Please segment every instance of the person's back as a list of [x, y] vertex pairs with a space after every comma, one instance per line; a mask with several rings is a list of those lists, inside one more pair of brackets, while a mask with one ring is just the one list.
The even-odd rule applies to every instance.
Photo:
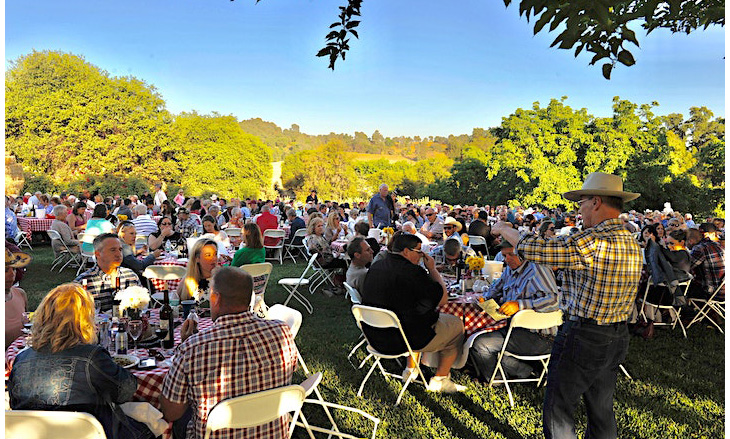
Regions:
[[114, 227], [110, 221], [102, 218], [92, 218], [87, 222], [87, 226], [84, 232], [87, 235], [91, 235], [90, 239], [85, 239], [81, 244], [83, 252], [93, 253], [93, 237], [97, 236], [103, 233], [114, 233]]
[[[270, 213], [270, 211], [266, 210], [259, 215], [255, 222], [261, 230], [262, 235], [266, 230], [278, 228], [278, 218], [274, 215]], [[277, 244], [279, 240], [275, 238], [265, 237], [264, 240], [264, 245], [268, 246], [272, 246]]]

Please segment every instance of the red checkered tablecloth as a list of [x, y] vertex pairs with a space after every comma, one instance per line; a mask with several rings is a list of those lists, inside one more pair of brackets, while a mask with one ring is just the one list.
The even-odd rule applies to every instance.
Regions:
[[[176, 291], [182, 279], [170, 280], [167, 281], [159, 279], [150, 279], [156, 291], [162, 291], [166, 289], [173, 292]], [[186, 259], [159, 259], [155, 261], [154, 265], [181, 266], [186, 268], [188, 260]]]
[[330, 244], [332, 249], [335, 253], [341, 254], [345, 252], [346, 245], [348, 241], [343, 239], [337, 239]]
[[19, 228], [28, 234], [32, 232], [44, 232], [50, 229], [54, 219], [43, 219], [28, 217], [17, 217]]
[[439, 307], [440, 312], [451, 314], [462, 318], [464, 325], [466, 337], [478, 331], [483, 330], [490, 332], [507, 326], [509, 320], [505, 319], [498, 322], [493, 319], [477, 305], [472, 303], [464, 303], [457, 301], [451, 301]]

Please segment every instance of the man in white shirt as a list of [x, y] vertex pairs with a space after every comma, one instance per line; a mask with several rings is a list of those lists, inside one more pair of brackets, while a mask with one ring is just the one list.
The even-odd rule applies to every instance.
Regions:
[[365, 266], [373, 261], [373, 250], [363, 237], [357, 236], [347, 245], [347, 252], [351, 260], [351, 262], [346, 274], [346, 282], [360, 293], [368, 268]]
[[155, 186], [156, 192], [154, 198], [154, 205], [158, 207], [161, 206], [162, 202], [167, 200], [167, 197], [165, 193], [162, 189], [162, 187], [160, 183], [156, 183]]
[[147, 213], [147, 207], [142, 204], [138, 204], [133, 210], [136, 215], [136, 218], [132, 220], [135, 226], [138, 235], [144, 236], [148, 236], [152, 233], [156, 232], [158, 228], [156, 223]]

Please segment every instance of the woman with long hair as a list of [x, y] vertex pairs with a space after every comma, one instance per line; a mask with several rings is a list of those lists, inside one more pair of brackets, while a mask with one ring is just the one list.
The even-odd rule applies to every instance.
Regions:
[[238, 267], [246, 264], [261, 263], [265, 262], [265, 249], [263, 245], [263, 237], [259, 226], [255, 223], [248, 223], [243, 226], [244, 245], [236, 252], [230, 265]]
[[[347, 266], [345, 260], [337, 258], [334, 255], [329, 241], [324, 237], [324, 219], [317, 217], [310, 220], [307, 226], [307, 246], [310, 252], [318, 254], [317, 261], [323, 269], [345, 269]], [[336, 275], [335, 280], [337, 284], [342, 284], [342, 275]], [[334, 290], [327, 290], [329, 293], [338, 294], [342, 291], [338, 288]]]
[[325, 228], [324, 236], [330, 243], [340, 238], [346, 237], [347, 233], [347, 229], [346, 225], [341, 222], [339, 214], [337, 211], [332, 211], [327, 217], [326, 227]]
[[74, 233], [77, 234], [85, 229], [87, 221], [84, 215], [87, 208], [87, 204], [82, 201], [78, 201], [73, 207], [70, 214], [66, 218], [66, 222]]
[[[78, 284], [68, 283], [54, 288], [43, 299], [34, 314], [29, 349], [20, 352], [15, 359], [9, 379], [10, 407], [15, 410], [50, 410], [81, 411], [89, 413], [99, 419], [108, 438], [152, 438], [151, 432], [142, 424], [126, 416], [117, 404], [131, 401], [137, 386], [137, 380], [129, 371], [116, 364], [106, 350], [97, 344], [94, 301], [91, 295]], [[115, 435], [117, 425], [119, 429]]]
[[212, 277], [213, 271], [218, 265], [218, 245], [213, 239], [201, 238], [195, 244], [190, 252], [186, 275], [178, 288], [177, 293], [181, 300], [195, 299], [201, 301], [208, 300], [209, 294], [209, 282]]
[[222, 230], [214, 217], [210, 215], [207, 215], [202, 218], [202, 222], [204, 233], [202, 236], [204, 238], [208, 238], [223, 244], [225, 248], [231, 247], [230, 240], [227, 234]]

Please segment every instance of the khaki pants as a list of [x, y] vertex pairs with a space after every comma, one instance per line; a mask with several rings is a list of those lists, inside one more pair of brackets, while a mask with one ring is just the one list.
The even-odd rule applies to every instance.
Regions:
[[445, 313], [440, 313], [439, 318], [434, 327], [436, 334], [432, 340], [420, 351], [423, 352], [438, 352], [442, 355], [454, 354], [458, 354], [462, 347], [464, 342], [464, 329], [463, 324], [460, 318], [454, 315]]

